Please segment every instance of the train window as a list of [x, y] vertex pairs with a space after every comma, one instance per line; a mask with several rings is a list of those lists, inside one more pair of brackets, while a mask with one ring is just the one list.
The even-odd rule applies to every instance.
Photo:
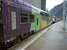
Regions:
[[41, 15], [44, 16], [49, 16], [49, 14], [44, 12], [40, 12]]
[[16, 2], [18, 0], [7, 0], [9, 1]]
[[21, 23], [25, 23], [28, 22], [28, 15], [26, 14], [21, 14]]
[[0, 20], [2, 17], [2, 1], [0, 1]]
[[21, 17], [21, 23], [26, 22], [28, 21], [27, 17]]
[[34, 15], [30, 15], [30, 22], [33, 22], [34, 20]]
[[16, 12], [15, 11], [11, 11], [12, 21], [12, 30], [16, 29]]

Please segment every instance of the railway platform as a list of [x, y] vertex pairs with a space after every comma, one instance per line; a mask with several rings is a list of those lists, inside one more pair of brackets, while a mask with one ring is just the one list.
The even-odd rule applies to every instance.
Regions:
[[65, 31], [64, 33], [63, 25], [63, 21], [59, 21], [61, 22], [58, 22], [43, 30], [38, 33], [37, 33], [34, 35], [33, 35], [27, 39], [26, 38], [23, 42], [19, 43], [16, 45], [8, 49], [9, 50], [67, 50], [67, 33]]

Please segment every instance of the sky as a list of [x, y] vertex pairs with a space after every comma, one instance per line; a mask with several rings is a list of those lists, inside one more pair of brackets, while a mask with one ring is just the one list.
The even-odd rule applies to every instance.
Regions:
[[65, 0], [46, 0], [46, 7], [49, 11], [50, 10], [57, 5], [63, 2]]

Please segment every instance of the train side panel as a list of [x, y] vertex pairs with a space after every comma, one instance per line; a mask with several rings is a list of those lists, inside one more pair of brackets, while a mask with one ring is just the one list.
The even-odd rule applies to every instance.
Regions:
[[[23, 5], [19, 3], [18, 5], [17, 3], [11, 1], [8, 1], [8, 0], [3, 0], [4, 3], [3, 3], [3, 36], [2, 36], [2, 42], [3, 42], [3, 45], [8, 45], [6, 47], [9, 47], [9, 46], [13, 45], [14, 42], [16, 42], [14, 41], [19, 35], [23, 35], [22, 37], [24, 37], [24, 34], [26, 36], [26, 34], [28, 34], [28, 32], [30, 32], [30, 26], [31, 25], [30, 22], [26, 22], [25, 24], [24, 21], [21, 20], [24, 19], [27, 21], [26, 18], [28, 18], [29, 20], [30, 14], [31, 14], [31, 7], [30, 7], [24, 4]], [[25, 14], [25, 16], [27, 17], [25, 18], [23, 15], [23, 14]], [[26, 14], [29, 14], [28, 16]], [[9, 45], [8, 43], [10, 43]], [[24, 17], [24, 18], [23, 17]], [[13, 41], [14, 41], [14, 42]]]
[[[23, 7], [18, 9], [18, 12], [19, 12], [19, 17], [17, 19], [20, 19], [17, 21], [17, 31], [22, 33], [27, 33], [30, 32], [30, 26], [31, 25], [29, 21], [29, 18], [31, 14], [31, 8], [29, 7], [28, 6], [23, 4]], [[23, 21], [24, 19], [25, 21]], [[25, 18], [25, 19], [24, 18]]]

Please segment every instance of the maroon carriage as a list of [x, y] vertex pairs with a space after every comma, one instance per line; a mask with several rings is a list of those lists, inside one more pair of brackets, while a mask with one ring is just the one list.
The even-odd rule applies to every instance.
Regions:
[[[14, 44], [16, 40], [20, 35], [23, 39], [24, 38], [28, 36], [28, 32], [30, 32], [30, 25], [31, 25], [29, 21], [29, 17], [30, 17], [32, 12], [31, 11], [31, 6], [30, 8], [27, 4], [26, 6], [22, 0], [22, 4], [18, 1], [20, 0], [3, 0], [1, 1], [2, 3], [0, 7], [3, 8], [2, 9], [1, 13], [2, 11], [2, 16], [0, 12], [0, 39], [1, 45], [0, 43], [1, 47], [0, 48], [4, 47], [6, 44], [6, 47], [9, 47], [13, 45], [13, 42]], [[1, 6], [2, 6], [3, 7], [1, 7]]]

